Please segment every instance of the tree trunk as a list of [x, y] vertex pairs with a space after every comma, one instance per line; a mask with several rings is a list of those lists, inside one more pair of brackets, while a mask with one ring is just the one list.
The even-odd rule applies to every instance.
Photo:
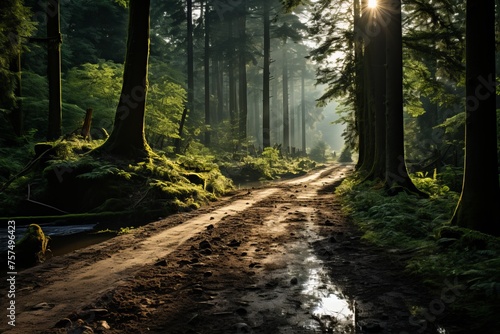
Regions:
[[262, 146], [262, 139], [261, 137], [262, 133], [261, 128], [262, 130], [261, 121], [261, 114], [260, 109], [261, 103], [259, 103], [260, 99], [260, 95], [258, 91], [255, 91], [254, 94], [253, 104], [254, 106], [253, 110], [254, 128], [254, 132], [256, 144], [259, 151], [261, 150]]
[[234, 21], [232, 18], [227, 21], [229, 37], [228, 50], [228, 80], [229, 114], [230, 119], [231, 127], [232, 138], [237, 138], [236, 133], [238, 129], [238, 114], [237, 110], [236, 87], [236, 82], [235, 73], [236, 63], [234, 55], [235, 51], [235, 41], [233, 37], [233, 29]]
[[214, 60], [214, 75], [216, 78], [216, 87], [217, 105], [217, 109], [215, 114], [216, 118], [215, 123], [220, 125], [224, 119], [224, 113], [223, 111], [224, 107], [224, 103], [223, 80], [223, 68], [221, 65], [221, 60]]
[[246, 1], [244, 0], [241, 5], [243, 9], [239, 16], [238, 20], [239, 50], [238, 54], [239, 58], [239, 136], [241, 141], [245, 141], [247, 137], [247, 121], [248, 113], [247, 90], [247, 78], [246, 65], [247, 61], [246, 56], [246, 15], [247, 17], [246, 8]]
[[[278, 120], [278, 116], [282, 120], [282, 116], [277, 113], [282, 110], [278, 104], [281, 105], [281, 101], [278, 100], [278, 80], [274, 76], [270, 76], [270, 117], [270, 133], [270, 143], [272, 146], [278, 143], [282, 143], [282, 122]], [[276, 62], [274, 62], [270, 69], [270, 73], [275, 73]]]
[[[357, 165], [357, 170], [366, 175], [371, 172], [375, 157], [374, 155], [375, 149], [375, 132], [373, 128], [375, 123], [374, 100], [374, 93], [375, 79], [372, 66], [373, 54], [376, 52], [375, 45], [369, 36], [365, 34], [364, 45], [364, 51], [362, 61], [364, 71], [363, 72], [363, 108], [360, 112], [362, 117], [358, 122], [359, 130], [359, 146], [364, 148], [360, 152], [360, 160]], [[362, 22], [364, 32], [370, 32], [370, 26], [369, 11], [364, 6]], [[381, 83], [385, 86], [385, 81]]]
[[10, 119], [14, 132], [16, 136], [22, 136], [24, 132], [24, 120], [22, 108], [21, 89], [21, 49], [19, 45], [19, 52], [15, 58], [11, 60], [10, 65], [10, 70], [15, 77], [15, 86], [14, 91], [15, 99], [15, 103], [10, 114]]
[[138, 160], [143, 159], [149, 156], [151, 152], [146, 140], [144, 129], [145, 110], [148, 82], [149, 34], [149, 16], [150, 0], [130, 0], [129, 5], [129, 19], [127, 47], [124, 69], [121, 96], [117, 108], [113, 129], [111, 134], [107, 141], [101, 146], [100, 150], [116, 156]]
[[82, 127], [80, 134], [86, 140], [91, 140], [90, 132], [91, 128], [92, 118], [93, 114], [93, 110], [92, 108], [88, 108], [86, 111], [86, 113]]
[[187, 52], [187, 104], [183, 111], [182, 117], [179, 126], [178, 134], [179, 138], [176, 138], [174, 142], [174, 147], [175, 153], [179, 154], [181, 151], [181, 145], [184, 128], [188, 113], [192, 113], [194, 109], [194, 58], [193, 35], [192, 10], [192, 0], [186, 0], [186, 13], [187, 35], [187, 46], [186, 44]]
[[305, 84], [306, 66], [304, 62], [304, 66], [302, 70], [301, 77], [301, 133], [302, 137], [301, 140], [302, 154], [306, 156], [306, 118], [305, 97]]
[[296, 135], [298, 132], [296, 126], [297, 125], [296, 118], [296, 109], [294, 108], [295, 104], [295, 94], [294, 89], [295, 91], [293, 72], [292, 74], [289, 78], [289, 82], [290, 90], [289, 88], [290, 94], [290, 99], [289, 103], [290, 113], [290, 147], [293, 149], [291, 150], [296, 149]]
[[210, 29], [208, 13], [209, 13], [209, 5], [207, 0], [206, 2], [204, 16], [205, 29], [204, 42], [204, 85], [205, 93], [204, 91], [205, 113], [205, 124], [207, 128], [205, 132], [205, 136], [204, 140], [206, 146], [210, 146], [210, 140], [211, 142], [210, 133], [211, 129], [210, 128], [211, 123], [210, 114], [210, 50]]
[[187, 91], [188, 100], [187, 102], [188, 112], [193, 113], [194, 107], [194, 57], [193, 34], [192, 11], [192, 0], [186, 0], [187, 14], [186, 13], [187, 31], [187, 75], [188, 93]]
[[355, 76], [355, 80], [354, 84], [355, 88], [355, 103], [354, 107], [355, 117], [355, 125], [358, 136], [358, 160], [356, 164], [356, 170], [359, 170], [363, 164], [363, 160], [365, 153], [365, 132], [363, 128], [364, 124], [364, 107], [365, 109], [363, 87], [364, 83], [363, 60], [363, 43], [362, 36], [358, 36], [357, 32], [363, 29], [363, 21], [361, 8], [366, 8], [360, 5], [360, 0], [354, 0], [353, 3], [354, 27], [355, 31], [354, 50]]
[[374, 123], [369, 127], [373, 130], [374, 146], [374, 152], [371, 169], [369, 171], [368, 179], [384, 181], [386, 172], [386, 80], [390, 78], [386, 74], [386, 43], [385, 24], [380, 17], [373, 17], [370, 25], [373, 26], [374, 35], [370, 42], [374, 46], [371, 55], [371, 65], [369, 71], [371, 73], [370, 84], [373, 86], [371, 90], [373, 94], [372, 101], [373, 115], [372, 113]]
[[401, 0], [385, 0], [386, 10], [388, 16], [387, 23], [386, 54], [386, 74], [387, 78], [386, 83], [386, 170], [385, 180], [387, 189], [389, 194], [395, 194], [403, 190], [425, 196], [425, 194], [418, 190], [411, 180], [407, 172], [404, 148], [404, 131], [403, 108], [403, 77], [402, 44], [401, 9]]
[[263, 148], [270, 147], [270, 89], [270, 21], [270, 16], [269, 2], [265, 0], [264, 5], [264, 11], [263, 15], [264, 23], [264, 54], [263, 77], [263, 127], [262, 131], [263, 135]]
[[288, 83], [288, 68], [286, 50], [285, 46], [286, 41], [283, 46], [283, 59], [282, 88], [283, 110], [283, 144], [282, 148], [286, 155], [290, 153], [290, 139], [289, 135], [290, 133], [289, 118]]
[[62, 36], [60, 30], [60, 9], [59, 0], [51, 0], [47, 2], [47, 27], [48, 49], [48, 55], [47, 72], [49, 87], [49, 104], [48, 125], [47, 140], [57, 140], [62, 134], [62, 104], [61, 81], [61, 52]]
[[477, 230], [500, 237], [500, 215], [499, 211], [500, 195], [498, 179], [498, 169], [496, 119], [495, 54], [495, 0], [474, 1], [468, 0], [466, 11], [466, 89], [465, 160], [463, 185], [461, 195], [451, 222], [459, 226]]
[[175, 149], [175, 153], [179, 154], [180, 152], [181, 154], [181, 142], [183, 134], [185, 124], [186, 118], [187, 120], [188, 109], [184, 107], [183, 111], [179, 125], [178, 136], [179, 137], [175, 139], [175, 145], [174, 143]]

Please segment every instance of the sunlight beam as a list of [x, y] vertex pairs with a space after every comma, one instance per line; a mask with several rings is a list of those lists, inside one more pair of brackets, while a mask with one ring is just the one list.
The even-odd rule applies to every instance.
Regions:
[[377, 0], [368, 0], [368, 8], [369, 8], [373, 9], [377, 7]]

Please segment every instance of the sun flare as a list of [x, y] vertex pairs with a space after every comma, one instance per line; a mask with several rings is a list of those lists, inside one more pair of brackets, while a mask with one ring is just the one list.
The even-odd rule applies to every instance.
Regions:
[[368, 0], [368, 8], [369, 8], [373, 9], [377, 7], [377, 0]]

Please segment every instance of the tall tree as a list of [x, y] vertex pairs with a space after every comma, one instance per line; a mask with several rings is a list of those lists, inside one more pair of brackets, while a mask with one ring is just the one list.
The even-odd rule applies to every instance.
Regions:
[[187, 107], [192, 114], [194, 105], [194, 55], [193, 32], [193, 13], [192, 15], [193, 7], [192, 0], [186, 0], [186, 7], [187, 11], [186, 15], [187, 29], [187, 78], [188, 96]]
[[62, 133], [62, 101], [61, 78], [61, 51], [62, 37], [60, 27], [60, 7], [59, 0], [49, 0], [47, 3], [47, 32], [48, 54], [47, 73], [49, 85], [49, 107], [47, 140], [53, 140], [58, 139]]
[[149, 20], [150, 0], [129, 0], [128, 35], [121, 94], [116, 113], [112, 133], [107, 140], [98, 150], [109, 154], [132, 159], [143, 159], [150, 155], [150, 149], [147, 143], [144, 129], [145, 111], [148, 83], [148, 70], [150, 31]]
[[268, 1], [264, 1], [263, 8], [264, 32], [263, 40], [264, 46], [264, 50], [263, 81], [263, 127], [262, 131], [263, 135], [263, 148], [270, 147], [270, 5]]
[[[389, 75], [386, 75], [386, 70], [390, 65], [386, 64], [386, 30], [387, 24], [384, 19], [387, 19], [383, 9], [371, 9], [367, 8], [368, 16], [368, 31], [371, 31], [371, 38], [366, 40], [366, 66], [364, 70], [366, 74], [366, 86], [367, 101], [365, 105], [369, 114], [368, 117], [370, 129], [367, 131], [372, 143], [367, 144], [371, 151], [367, 156], [364, 166], [368, 174], [365, 178], [373, 180], [384, 180], [386, 176], [386, 146], [387, 142], [386, 123], [386, 81], [390, 79]], [[401, 118], [403, 113], [401, 104]], [[359, 98], [356, 96], [355, 101]]]
[[246, 0], [243, 0], [240, 5], [238, 16], [238, 31], [239, 39], [238, 57], [239, 79], [238, 81], [239, 89], [238, 99], [239, 103], [239, 130], [240, 140], [245, 140], [247, 136], [247, 116], [248, 112], [247, 91], [247, 72], [246, 68], [247, 62], [247, 35], [246, 31], [247, 9]]
[[466, 77], [465, 168], [461, 195], [451, 223], [461, 226], [474, 229], [500, 237], [500, 194], [498, 176], [497, 136], [496, 112], [495, 53], [495, 0], [476, 1], [468, 0], [466, 10]]
[[207, 0], [205, 4], [204, 19], [204, 81], [204, 85], [205, 89], [204, 93], [205, 109], [205, 124], [207, 128], [204, 139], [205, 145], [209, 146], [211, 141], [210, 134], [210, 129], [207, 129], [211, 125], [210, 104], [210, 33], [209, 10], [209, 1]]
[[228, 41], [226, 44], [226, 55], [228, 74], [228, 87], [229, 109], [229, 115], [231, 127], [231, 131], [233, 134], [233, 138], [237, 138], [236, 134], [238, 129], [238, 112], [237, 95], [236, 78], [235, 74], [237, 70], [236, 48], [235, 27], [237, 21], [235, 17], [231, 16], [230, 18], [225, 21], [227, 25]]
[[305, 94], [305, 88], [306, 64], [305, 61], [301, 72], [301, 146], [302, 154], [306, 155], [306, 115]]
[[[359, 63], [354, 65], [362, 67], [363, 79], [355, 78], [354, 85], [360, 84], [362, 81], [363, 86], [357, 88], [363, 91], [363, 95], [354, 96], [354, 103], [358, 102], [357, 107], [362, 104], [363, 108], [356, 112], [356, 122], [358, 141], [358, 149], [360, 156], [357, 165], [357, 170], [365, 174], [368, 179], [372, 178], [373, 167], [375, 164], [375, 154], [377, 141], [375, 132], [376, 112], [375, 94], [374, 90], [377, 85], [380, 90], [384, 86], [383, 92], [385, 95], [385, 71], [380, 72], [380, 64], [385, 64], [385, 28], [381, 31], [381, 25], [376, 22], [380, 21], [381, 14], [377, 8], [368, 8], [367, 1], [363, 1], [361, 9], [362, 15], [360, 21], [362, 27], [354, 26], [354, 31], [361, 31], [362, 40], [364, 47], [362, 57], [358, 54], [359, 58]], [[377, 78], [375, 75], [375, 63], [379, 63], [378, 72], [384, 76]], [[385, 108], [383, 111], [383, 123], [385, 126]], [[377, 79], [383, 80], [377, 82]], [[385, 141], [383, 144], [385, 150]], [[361, 74], [359, 70], [357, 74]]]
[[179, 125], [178, 136], [176, 139], [174, 144], [176, 153], [180, 153], [181, 149], [181, 141], [183, 136], [185, 123], [187, 118], [187, 114], [194, 112], [194, 55], [193, 32], [193, 16], [192, 12], [193, 8], [192, 4], [192, 0], [186, 0], [186, 12], [187, 34], [186, 44], [187, 60], [187, 103], [184, 109], [181, 120]]
[[385, 180], [388, 191], [392, 194], [403, 190], [422, 195], [424, 195], [413, 183], [408, 174], [406, 163], [404, 147], [403, 95], [403, 68], [402, 47], [401, 0], [385, 0], [382, 5], [386, 8], [383, 12], [387, 13], [386, 60], [386, 163]]
[[356, 170], [359, 170], [362, 165], [363, 167], [366, 143], [364, 136], [366, 132], [362, 129], [364, 125], [363, 119], [365, 107], [363, 93], [364, 78], [363, 61], [363, 39], [359, 31], [363, 29], [363, 13], [362, 8], [366, 8], [365, 0], [362, 1], [358, 0], [353, 0], [353, 26], [355, 34], [354, 35], [354, 110], [356, 122], [355, 125], [356, 132], [358, 136], [358, 160], [356, 164]]
[[282, 87], [283, 109], [283, 133], [282, 144], [283, 142], [282, 149], [286, 154], [290, 153], [290, 139], [289, 108], [288, 77], [288, 69], [286, 49], [286, 37], [283, 43], [283, 56], [282, 79]]

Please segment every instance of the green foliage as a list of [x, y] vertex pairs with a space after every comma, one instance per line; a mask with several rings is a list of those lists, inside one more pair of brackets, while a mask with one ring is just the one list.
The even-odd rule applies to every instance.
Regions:
[[248, 173], [253, 174], [261, 175], [265, 179], [273, 179], [287, 171], [286, 164], [282, 163], [285, 161], [280, 161], [280, 152], [277, 148], [268, 147], [263, 150], [260, 157], [255, 158], [250, 156], [245, 157], [243, 160], [243, 170]]
[[462, 187], [463, 175], [464, 171], [462, 167], [454, 167], [447, 164], [440, 172], [436, 177], [440, 182], [449, 186], [450, 190], [456, 192], [460, 192]]
[[344, 163], [348, 162], [352, 162], [352, 154], [351, 149], [347, 146], [345, 146], [342, 151], [337, 161], [340, 162]]
[[[79, 107], [81, 111], [80, 123], [82, 122], [86, 109], [91, 108], [94, 110], [93, 115], [92, 128], [97, 129], [103, 128], [108, 132], [112, 131], [112, 126], [121, 89], [123, 69], [123, 65], [114, 63], [111, 61], [104, 61], [102, 60], [94, 64], [86, 63], [67, 71], [63, 84], [63, 95], [67, 103], [73, 104]], [[94, 137], [98, 136], [97, 131], [91, 131]]]
[[[33, 146], [32, 141], [33, 133], [31, 133], [22, 138], [13, 138], [10, 140], [0, 139], [0, 182], [3, 183], [16, 174], [21, 171], [24, 166], [30, 161], [30, 158], [33, 154]], [[6, 123], [3, 122], [0, 126], [0, 131], [2, 130]], [[4, 135], [8, 131], [3, 131]]]
[[465, 118], [466, 116], [464, 112], [462, 112], [446, 119], [442, 124], [437, 126], [437, 128], [442, 128], [445, 132], [445, 136], [444, 138], [446, 143], [452, 144], [456, 144], [463, 147], [465, 143]]
[[166, 77], [162, 76], [155, 82], [150, 85], [148, 92], [148, 102], [146, 108], [146, 135], [151, 146], [159, 149], [163, 149], [163, 145], [164, 139], [169, 139], [178, 138], [178, 130], [184, 108], [186, 96], [186, 91], [178, 84], [169, 81]]
[[327, 151], [330, 147], [323, 141], [319, 141], [311, 150], [309, 154], [310, 158], [315, 161], [320, 162], [326, 162], [327, 160]]
[[[85, 116], [85, 109], [93, 108], [93, 115], [91, 135], [94, 139], [104, 138], [112, 129], [117, 104], [120, 98], [123, 70], [123, 65], [99, 59], [97, 63], [86, 63], [70, 69], [64, 75], [62, 84], [64, 101], [63, 106], [63, 133], [70, 133], [80, 128]], [[155, 75], [154, 79], [150, 81], [146, 111], [146, 134], [153, 148], [163, 149], [163, 138], [176, 138], [186, 94], [185, 90], [178, 84], [173, 83], [169, 78], [168, 68], [164, 65], [155, 66], [167, 74]], [[23, 100], [23, 108], [26, 115], [26, 128], [43, 130], [36, 137], [43, 138], [47, 125], [47, 117], [45, 112], [48, 108], [48, 87], [47, 78], [30, 71], [23, 71], [23, 85], [26, 95]]]
[[418, 172], [414, 175], [410, 175], [415, 186], [420, 190], [435, 197], [441, 197], [446, 195], [451, 189], [445, 184], [441, 184], [437, 178], [436, 170], [434, 170], [434, 174], [430, 178], [427, 172]]
[[[75, 136], [53, 143], [43, 143], [50, 148], [48, 155], [50, 159], [32, 170], [26, 178], [12, 184], [9, 190], [22, 194], [27, 183], [37, 182], [37, 191], [32, 191], [31, 198], [40, 203], [48, 204], [52, 207], [69, 212], [100, 212], [133, 210], [148, 211], [157, 210], [165, 214], [181, 210], [196, 208], [233, 188], [232, 181], [224, 176], [210, 156], [181, 156], [177, 162], [157, 155], [147, 161], [133, 163], [125, 161], [112, 160], [92, 155], [93, 149], [99, 146], [99, 141], [84, 141]], [[12, 203], [3, 211], [13, 216], [27, 213]], [[7, 191], [6, 198], [11, 193]]]
[[128, 226], [126, 227], [121, 227], [117, 230], [113, 230], [109, 229], [109, 228], [97, 231], [95, 234], [103, 234], [112, 233], [118, 235], [129, 234], [135, 231], [133, 226]]
[[0, 112], [9, 112], [17, 103], [14, 91], [16, 84], [16, 73], [13, 73], [10, 69], [11, 62], [13, 62], [21, 52], [24, 47], [24, 41], [22, 37], [29, 37], [33, 31], [35, 26], [31, 19], [31, 12], [28, 7], [24, 6], [23, 1], [19, 0], [4, 0], [0, 2], [0, 48], [2, 51], [0, 54]]
[[[416, 117], [425, 113], [421, 98], [423, 96], [428, 96], [434, 93], [433, 87], [427, 84], [430, 80], [430, 74], [428, 69], [423, 62], [406, 58], [404, 61], [404, 82], [403, 87], [406, 87], [405, 96], [405, 111], [411, 116]], [[422, 78], [426, 78], [428, 80], [422, 80]]]
[[133, 232], [134, 227], [130, 226], [132, 227], [120, 227], [118, 231], [117, 230], [117, 235], [129, 234]]
[[480, 333], [497, 318], [500, 308], [500, 239], [486, 234], [464, 228], [450, 226], [449, 222], [457, 203], [459, 194], [448, 189], [438, 174], [431, 177], [425, 173], [417, 173], [411, 177], [416, 186], [431, 195], [427, 200], [403, 193], [393, 196], [386, 196], [381, 184], [370, 182], [361, 183], [357, 175], [345, 179], [336, 191], [342, 202], [344, 211], [353, 218], [355, 222], [364, 233], [363, 238], [369, 242], [407, 254], [411, 254], [407, 262], [406, 270], [411, 274], [417, 275], [439, 294], [445, 281], [457, 281], [462, 288], [456, 302], [449, 306], [456, 310], [470, 315], [472, 319], [483, 319], [474, 323]]
[[233, 179], [235, 183], [256, 181], [261, 180], [271, 180], [283, 177], [301, 174], [308, 171], [316, 166], [316, 162], [308, 158], [296, 158], [283, 156], [277, 148], [267, 147], [260, 155], [254, 156], [249, 154], [240, 156], [238, 161], [234, 161], [231, 156], [227, 156], [222, 159], [220, 157], [217, 162], [220, 166], [224, 174]]
[[91, 0], [82, 1], [70, 1], [61, 3], [61, 31], [65, 34], [63, 46], [63, 70], [87, 63], [96, 63], [101, 59], [113, 61], [117, 63], [123, 63], [125, 54], [127, 33], [128, 11], [123, 5], [125, 1]]

